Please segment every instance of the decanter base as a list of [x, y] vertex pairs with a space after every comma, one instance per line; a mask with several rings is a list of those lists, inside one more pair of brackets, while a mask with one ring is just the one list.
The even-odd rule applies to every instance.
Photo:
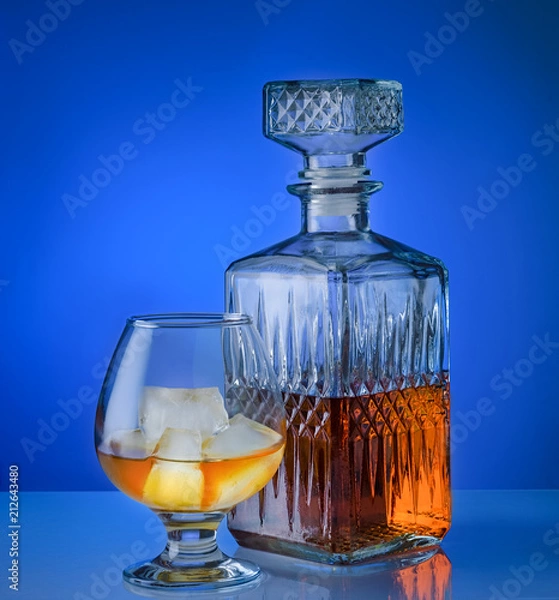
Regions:
[[288, 556], [309, 561], [334, 565], [354, 565], [364, 563], [375, 563], [380, 569], [410, 566], [422, 562], [436, 553], [442, 539], [428, 536], [409, 534], [395, 538], [389, 542], [345, 552], [332, 552], [323, 547], [300, 543], [269, 536], [231, 529], [230, 525], [231, 532], [239, 545], [245, 548]]

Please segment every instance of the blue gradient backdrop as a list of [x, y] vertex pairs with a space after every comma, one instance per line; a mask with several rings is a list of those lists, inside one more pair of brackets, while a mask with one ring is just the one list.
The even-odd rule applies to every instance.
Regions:
[[[281, 202], [275, 219], [247, 241], [244, 255], [294, 234], [299, 225], [298, 201], [280, 196], [300, 165], [298, 156], [266, 140], [261, 133], [261, 86], [269, 79], [373, 77], [400, 79], [404, 87], [406, 132], [370, 153], [369, 164], [386, 188], [370, 202], [373, 228], [444, 259], [451, 272], [453, 426], [453, 484], [458, 488], [550, 488], [559, 486], [559, 406], [556, 383], [559, 355], [557, 345], [530, 352], [534, 335], [559, 341], [557, 262], [559, 150], [553, 137], [559, 116], [557, 61], [559, 57], [559, 5], [556, 1], [490, 0], [407, 2], [321, 2], [317, 0], [112, 2], [86, 0], [70, 5], [30, 1], [4, 3], [0, 23], [3, 110], [0, 263], [2, 450], [1, 482], [5, 486], [8, 463], [19, 463], [23, 490], [111, 489], [96, 461], [92, 445], [93, 397], [99, 390], [104, 359], [110, 356], [128, 314], [159, 311], [221, 310], [223, 302], [223, 268], [217, 250], [231, 249], [235, 228], [243, 230], [254, 216], [252, 206]], [[89, 179], [101, 165], [97, 156], [115, 155], [122, 146], [131, 158], [92, 199], [69, 211], [62, 199], [66, 193], [77, 198], [81, 175]], [[530, 172], [508, 172], [515, 185], [494, 185], [496, 200], [486, 200], [478, 210], [479, 186], [489, 189], [523, 155]], [[187, 99], [176, 90], [176, 79], [190, 85], [198, 89], [187, 106], [173, 113], [162, 103]], [[146, 113], [159, 111], [166, 121], [146, 130]], [[463, 206], [477, 210], [468, 227]], [[42, 16], [54, 10], [65, 18], [61, 22]], [[448, 18], [466, 9], [477, 16]], [[63, 404], [73, 417], [60, 416]]]

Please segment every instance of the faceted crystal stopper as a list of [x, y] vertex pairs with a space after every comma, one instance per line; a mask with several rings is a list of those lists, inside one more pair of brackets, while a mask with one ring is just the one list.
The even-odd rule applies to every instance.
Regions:
[[270, 82], [264, 86], [264, 135], [307, 156], [328, 155], [353, 155], [362, 153], [374, 146], [400, 133], [403, 129], [402, 87], [400, 82], [363, 79], [341, 79], [335, 80], [280, 81]]

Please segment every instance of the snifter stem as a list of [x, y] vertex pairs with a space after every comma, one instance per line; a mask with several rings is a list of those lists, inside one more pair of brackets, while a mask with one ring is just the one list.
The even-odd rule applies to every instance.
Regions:
[[203, 589], [211, 589], [250, 582], [256, 579], [261, 571], [257, 566], [249, 562], [236, 560], [226, 556], [218, 549], [216, 537], [217, 529], [225, 514], [220, 512], [206, 513], [177, 513], [159, 512], [159, 516], [167, 530], [168, 540], [165, 548], [161, 554], [150, 562], [144, 562], [133, 565], [124, 570], [123, 575], [124, 581], [133, 589], [137, 586], [154, 589], [182, 588]]
[[[201, 558], [206, 559], [207, 555], [216, 551], [217, 547], [216, 533], [219, 525], [225, 514], [218, 512], [214, 513], [193, 514], [189, 513], [160, 513], [159, 516], [166, 528], [168, 537], [167, 545], [161, 556], [166, 558], [175, 565], [182, 564], [186, 566]], [[219, 552], [220, 556], [224, 556]]]

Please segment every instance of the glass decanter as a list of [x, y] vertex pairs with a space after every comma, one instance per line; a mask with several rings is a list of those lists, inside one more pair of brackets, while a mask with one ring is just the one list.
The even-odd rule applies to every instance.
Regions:
[[264, 88], [264, 135], [304, 155], [304, 169], [298, 174], [302, 181], [287, 188], [302, 201], [302, 230], [294, 237], [231, 264], [226, 273], [226, 310], [251, 314], [260, 333], [280, 382], [288, 417], [288, 435], [283, 462], [274, 478], [259, 494], [237, 506], [229, 516], [229, 527], [240, 545], [330, 563], [354, 563], [392, 553], [420, 554], [436, 547], [449, 529], [451, 507], [449, 465], [449, 339], [447, 271], [441, 261], [370, 230], [368, 215], [369, 196], [382, 188], [382, 183], [370, 180], [364, 152], [403, 131], [402, 87], [397, 81], [339, 80], [270, 82]]

